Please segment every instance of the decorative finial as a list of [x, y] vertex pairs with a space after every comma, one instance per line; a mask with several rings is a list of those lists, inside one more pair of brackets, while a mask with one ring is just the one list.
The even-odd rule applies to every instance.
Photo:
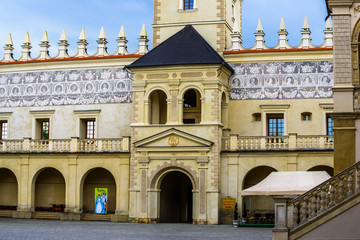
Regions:
[[104, 32], [104, 28], [102, 25], [101, 30], [99, 34], [98, 39], [106, 39], [105, 30]]
[[282, 31], [286, 31], [286, 27], [284, 22], [284, 18], [282, 16], [281, 19], [279, 30]]
[[67, 42], [68, 41], [65, 29], [64, 29], [62, 33], [59, 41], [62, 42]]
[[45, 43], [49, 43], [49, 41], [47, 31], [45, 31], [41, 41], [43, 43], [47, 42]]
[[83, 27], [79, 37], [79, 41], [87, 41], [87, 40], [84, 28]]
[[257, 27], [256, 31], [259, 32], [263, 31], [263, 28], [262, 23], [260, 18], [259, 18]]
[[331, 29], [332, 31], [333, 28], [331, 24], [330, 18], [329, 17], [326, 21], [326, 25], [325, 28], [326, 30], [330, 30]]
[[11, 33], [9, 33], [7, 40], [5, 44], [5, 45], [9, 46], [13, 46], [13, 43]]
[[24, 45], [30, 45], [31, 43], [29, 33], [27, 32], [23, 42]]
[[4, 54], [4, 59], [3, 57], [2, 62], [13, 62], [15, 61], [13, 57], [13, 52], [14, 48], [13, 47], [13, 43], [11, 33], [9, 33], [7, 40], [5, 44], [4, 51], [5, 49]]
[[147, 38], [147, 34], [145, 24], [143, 24], [142, 29], [140, 34], [140, 38]]
[[126, 37], [125, 31], [123, 26], [122, 24], [121, 29], [118, 36], [119, 39], [123, 38], [127, 38]]
[[302, 29], [305, 30], [309, 30], [309, 27], [307, 15], [306, 17], [305, 15], [304, 22]]

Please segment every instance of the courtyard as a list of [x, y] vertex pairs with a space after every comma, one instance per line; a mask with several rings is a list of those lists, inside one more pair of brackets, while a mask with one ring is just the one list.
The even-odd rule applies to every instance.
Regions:
[[208, 240], [217, 239], [225, 239], [230, 240], [234, 239], [255, 240], [264, 240], [271, 239], [271, 228], [235, 228], [230, 225], [203, 225], [181, 224], [144, 224], [122, 223], [98, 222], [88, 222], [84, 221], [78, 222], [61, 221], [16, 219], [0, 218], [0, 240], [15, 239], [83, 239], [110, 239], [133, 240], [140, 240], [144, 239], [149, 240], [185, 240], [189, 239], [193, 240], [204, 239]]

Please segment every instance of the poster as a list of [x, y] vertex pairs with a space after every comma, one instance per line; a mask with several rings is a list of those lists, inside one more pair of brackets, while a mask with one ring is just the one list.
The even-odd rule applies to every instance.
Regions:
[[107, 214], [107, 207], [108, 189], [106, 188], [95, 188], [95, 214]]
[[233, 198], [225, 198], [222, 200], [223, 204], [223, 209], [235, 209], [235, 199]]

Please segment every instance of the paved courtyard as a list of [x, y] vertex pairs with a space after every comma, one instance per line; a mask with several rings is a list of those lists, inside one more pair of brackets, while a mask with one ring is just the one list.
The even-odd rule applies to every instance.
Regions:
[[73, 239], [110, 239], [133, 240], [140, 240], [144, 239], [149, 240], [194, 240], [203, 239], [208, 240], [219, 239], [234, 240], [271, 240], [271, 228], [235, 228], [229, 225], [202, 225], [180, 224], [140, 224], [120, 223], [98, 222], [75, 222], [43, 220], [32, 220], [14, 219], [0, 218], [0, 240], [15, 239], [64, 239], [68, 240]]

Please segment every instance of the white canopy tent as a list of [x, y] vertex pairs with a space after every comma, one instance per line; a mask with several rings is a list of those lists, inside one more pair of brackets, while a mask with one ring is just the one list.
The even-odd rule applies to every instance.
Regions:
[[[302, 171], [295, 171], [291, 172], [273, 172], [269, 175], [263, 180], [257, 184], [253, 186], [242, 191], [241, 198], [243, 203], [243, 197], [250, 196], [250, 213], [251, 211], [251, 196], [293, 196], [300, 195], [310, 190], [330, 178], [330, 176], [327, 172], [323, 171], [310, 171], [306, 172]], [[240, 217], [242, 220], [243, 212], [243, 208], [241, 202]]]
[[310, 171], [306, 172], [300, 171], [294, 171], [292, 172], [273, 172], [262, 181], [254, 186], [243, 190], [241, 195], [244, 196], [262, 195], [264, 196], [287, 195], [300, 195], [306, 192], [330, 178], [330, 176], [327, 172], [323, 171]]

